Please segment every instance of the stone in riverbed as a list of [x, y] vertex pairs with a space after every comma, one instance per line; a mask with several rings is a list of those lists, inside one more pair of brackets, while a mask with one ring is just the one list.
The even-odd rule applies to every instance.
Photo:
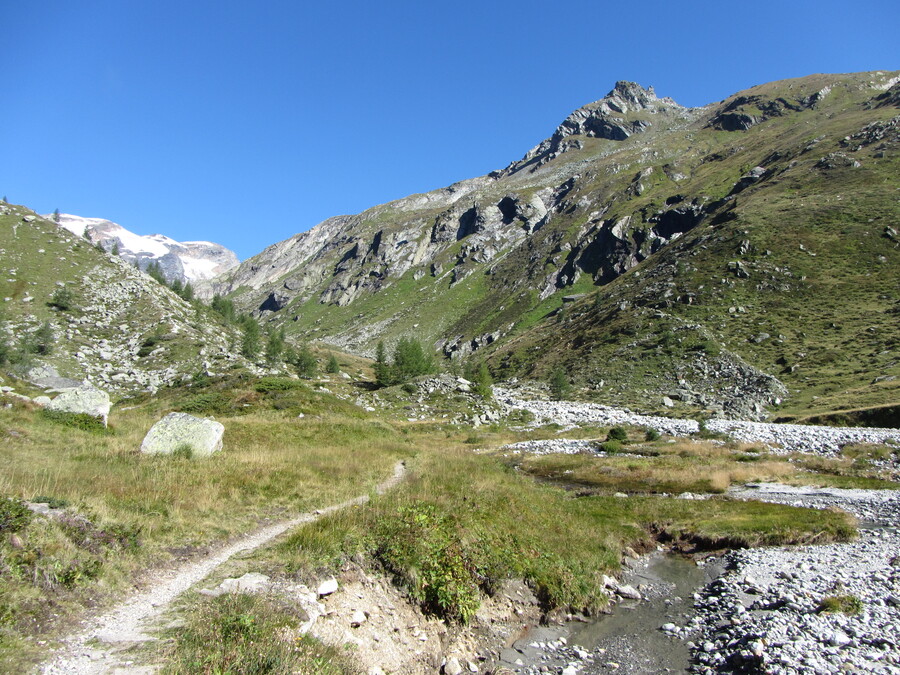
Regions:
[[199, 418], [185, 413], [174, 412], [167, 415], [153, 426], [144, 438], [141, 447], [141, 452], [147, 454], [172, 454], [184, 448], [190, 448], [190, 456], [208, 456], [221, 450], [224, 427], [221, 423], [208, 419]]
[[450, 656], [446, 661], [443, 667], [443, 671], [445, 675], [460, 675], [463, 670], [462, 666], [458, 659], [454, 656]]

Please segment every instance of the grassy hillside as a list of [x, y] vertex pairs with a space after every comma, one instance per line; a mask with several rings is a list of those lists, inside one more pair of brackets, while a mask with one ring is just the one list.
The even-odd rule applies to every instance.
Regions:
[[24, 378], [35, 367], [50, 366], [62, 376], [78, 380], [89, 378], [103, 388], [123, 393], [157, 388], [205, 372], [220, 373], [249, 365], [239, 354], [239, 333], [199, 303], [188, 303], [167, 288], [120, 260], [24, 207], [2, 204], [0, 210], [0, 337], [12, 373]]

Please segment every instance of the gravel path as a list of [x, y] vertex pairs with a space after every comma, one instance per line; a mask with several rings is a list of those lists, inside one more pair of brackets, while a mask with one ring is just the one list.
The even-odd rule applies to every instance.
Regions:
[[[900, 446], [900, 429], [888, 429], [781, 424], [721, 419], [712, 419], [707, 424], [708, 430], [726, 433], [737, 440], [767, 444], [774, 453], [801, 452], [828, 455], [837, 454], [843, 445], [850, 443], [887, 443]], [[688, 436], [698, 432], [697, 421], [638, 414], [629, 410], [596, 404], [564, 401], [526, 400], [521, 398], [512, 390], [494, 386], [495, 399], [507, 410], [515, 408], [528, 410], [534, 415], [536, 424], [555, 423], [565, 426], [592, 424], [604, 426], [629, 425], [654, 428], [661, 433], [673, 436]]]
[[[55, 657], [42, 666], [41, 672], [47, 675], [92, 675], [114, 672], [124, 672], [115, 657], [115, 644], [127, 644], [153, 639], [142, 631], [180, 595], [236, 554], [260, 548], [288, 530], [344, 508], [369, 502], [368, 494], [356, 498], [265, 527], [226, 545], [202, 559], [189, 562], [154, 574], [144, 590], [104, 613], [87, 621], [82, 631], [67, 638]], [[405, 465], [400, 461], [395, 467], [391, 477], [375, 488], [379, 495], [397, 485], [405, 474]], [[101, 646], [94, 647], [88, 644], [97, 641]]]

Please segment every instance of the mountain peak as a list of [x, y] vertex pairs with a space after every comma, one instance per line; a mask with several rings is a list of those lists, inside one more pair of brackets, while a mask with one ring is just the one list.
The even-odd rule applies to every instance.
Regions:
[[117, 247], [123, 259], [145, 270], [150, 263], [159, 263], [167, 280], [189, 282], [209, 279], [238, 265], [239, 261], [233, 252], [218, 244], [207, 242], [178, 242], [165, 235], [157, 234], [142, 236], [135, 234], [118, 224], [101, 218], [86, 218], [75, 215], [60, 213], [58, 217], [46, 216], [50, 220], [54, 220], [60, 226], [79, 236], [83, 236], [107, 250]]
[[558, 126], [553, 135], [528, 152], [522, 160], [513, 163], [503, 172], [507, 174], [514, 173], [528, 166], [532, 171], [569, 150], [582, 149], [583, 143], [578, 139], [569, 139], [570, 136], [580, 136], [618, 141], [622, 141], [653, 126], [654, 122], [649, 117], [656, 114], [670, 112], [684, 116], [686, 109], [670, 98], [658, 98], [652, 86], [645, 88], [635, 82], [618, 80], [613, 89], [603, 98], [583, 106], [574, 111]]

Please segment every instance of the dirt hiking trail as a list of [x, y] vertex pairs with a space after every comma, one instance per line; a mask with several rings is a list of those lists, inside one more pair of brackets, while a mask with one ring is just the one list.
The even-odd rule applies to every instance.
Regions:
[[[348, 507], [365, 504], [370, 500], [367, 494], [267, 526], [225, 545], [203, 558], [151, 573], [146, 588], [103, 613], [86, 621], [83, 630], [64, 639], [62, 647], [39, 668], [39, 672], [49, 675], [97, 675], [109, 673], [154, 673], [156, 668], [132, 667], [130, 662], [120, 662], [116, 651], [135, 643], [155, 639], [143, 632], [181, 594], [199, 582], [238, 553], [255, 550], [267, 544], [283, 533], [299, 525], [313, 522], [323, 516]], [[406, 474], [405, 462], [396, 463], [391, 477], [376, 486], [375, 493], [381, 494], [395, 487]]]

